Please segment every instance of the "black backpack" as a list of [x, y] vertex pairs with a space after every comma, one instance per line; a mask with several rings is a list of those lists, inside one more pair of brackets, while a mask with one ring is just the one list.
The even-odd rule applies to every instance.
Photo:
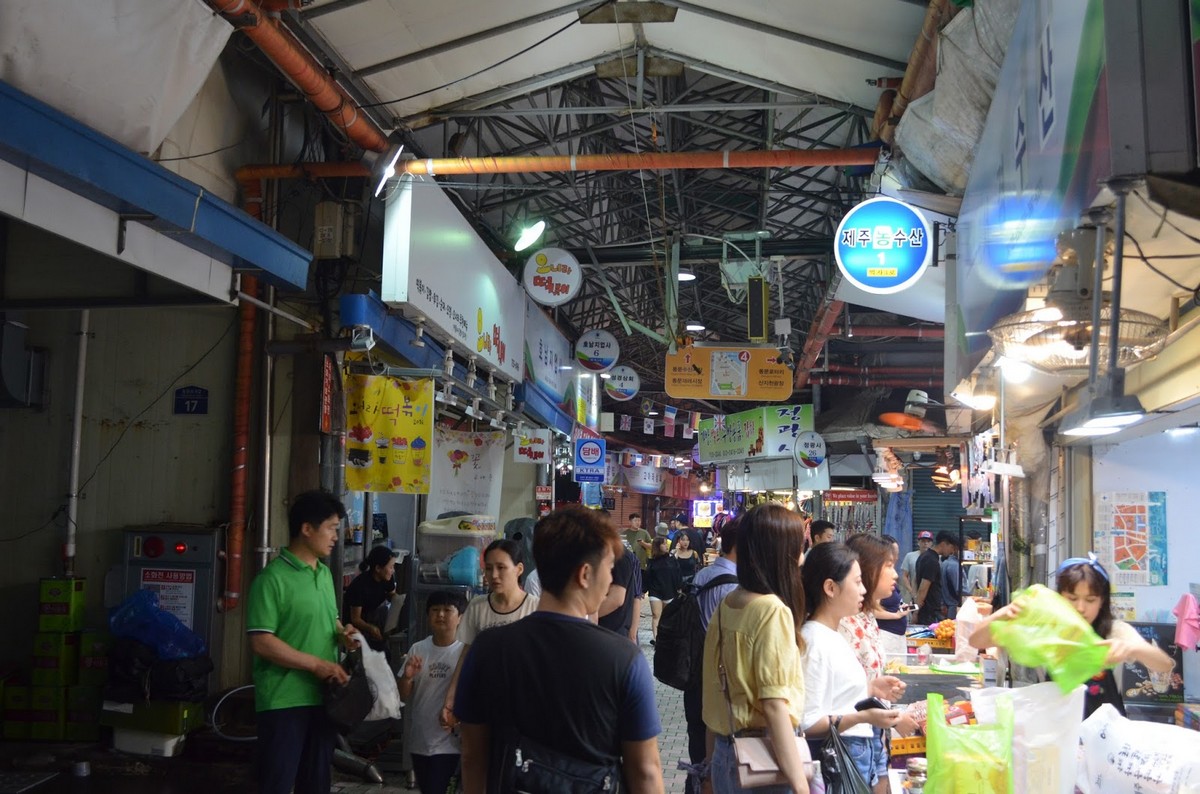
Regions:
[[688, 586], [664, 608], [659, 624], [655, 646], [653, 671], [656, 679], [670, 687], [682, 690], [696, 686], [701, 682], [702, 668], [702, 658], [705, 635], [701, 618], [699, 595], [714, 587], [738, 583], [735, 574], [725, 574], [716, 577], [702, 587]]

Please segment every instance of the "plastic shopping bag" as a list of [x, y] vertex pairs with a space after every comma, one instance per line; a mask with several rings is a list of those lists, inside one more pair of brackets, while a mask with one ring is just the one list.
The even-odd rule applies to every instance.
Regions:
[[1110, 704], [1103, 704], [1083, 723], [1080, 730], [1080, 760], [1076, 784], [1077, 790], [1085, 794], [1193, 794], [1200, 791], [1200, 733], [1176, 726], [1145, 722], [1134, 722], [1124, 717]]
[[1011, 700], [1014, 715], [1013, 734], [1013, 773], [1015, 790], [1027, 794], [1073, 794], [1078, 761], [1077, 752], [1086, 688], [1081, 685], [1068, 695], [1061, 694], [1053, 681], [1015, 689], [1001, 688], [987, 688], [970, 692], [973, 709], [980, 724], [996, 724], [999, 699]]
[[160, 660], [170, 660], [199, 657], [208, 653], [204, 639], [181, 622], [175, 615], [160, 608], [157, 594], [154, 590], [140, 589], [109, 611], [109, 627], [114, 636], [130, 638], [154, 648]]
[[930, 760], [927, 783], [924, 790], [928, 794], [1013, 794], [1012, 753], [1013, 731], [1013, 711], [1011, 701], [1006, 698], [998, 700], [996, 709], [998, 722], [992, 725], [947, 725], [944, 716], [944, 698], [932, 692], [927, 698], [928, 720], [926, 729], [927, 739], [927, 756]]
[[373, 704], [364, 721], [400, 718], [402, 705], [395, 677], [388, 663], [384, 652], [373, 650], [360, 633], [355, 632], [350, 636], [358, 641], [362, 659], [362, 663], [373, 697]]
[[969, 639], [982, 621], [982, 616], [974, 598], [968, 597], [963, 605], [958, 609], [955, 619], [955, 661], [962, 662], [973, 662], [977, 660], [979, 651], [970, 644]]
[[1014, 602], [1021, 607], [1021, 613], [1011, 620], [998, 620], [991, 623], [991, 634], [996, 643], [1007, 650], [1012, 660], [1024, 666], [1045, 668], [1062, 693], [1067, 694], [1103, 670], [1108, 650], [1091, 626], [1061, 595], [1042, 585], [1035, 584], [1016, 595]]

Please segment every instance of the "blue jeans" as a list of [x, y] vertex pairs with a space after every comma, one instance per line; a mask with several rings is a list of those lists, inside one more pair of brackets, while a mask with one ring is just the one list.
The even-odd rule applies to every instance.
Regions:
[[736, 758], [734, 754], [732, 742], [728, 737], [717, 735], [710, 770], [710, 775], [714, 794], [791, 794], [792, 790], [789, 786], [770, 786], [751, 789], [744, 789], [739, 785]]
[[886, 777], [888, 757], [883, 744], [881, 729], [874, 728], [872, 737], [844, 736], [840, 737], [856, 767], [868, 785], [872, 786], [881, 778]]

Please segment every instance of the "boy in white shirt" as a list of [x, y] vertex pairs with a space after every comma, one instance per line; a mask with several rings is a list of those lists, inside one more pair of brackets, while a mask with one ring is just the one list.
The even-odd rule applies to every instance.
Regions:
[[405, 716], [405, 726], [417, 786], [422, 794], [445, 794], [451, 780], [458, 770], [461, 750], [457, 731], [451, 731], [439, 725], [439, 716], [450, 681], [465, 646], [455, 638], [465, 606], [465, 599], [458, 593], [449, 590], [431, 593], [426, 604], [428, 622], [433, 634], [411, 646], [398, 682], [401, 699], [410, 707]]

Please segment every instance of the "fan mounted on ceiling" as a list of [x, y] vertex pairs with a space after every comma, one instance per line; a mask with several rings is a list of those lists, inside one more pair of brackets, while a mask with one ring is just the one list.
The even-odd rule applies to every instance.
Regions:
[[[1088, 372], [1093, 331], [1092, 302], [1096, 240], [1096, 229], [1084, 227], [1063, 233], [1058, 239], [1058, 256], [1049, 275], [1051, 285], [1042, 307], [1015, 313], [1000, 319], [988, 332], [997, 354], [1027, 364], [1050, 374], [1084, 374]], [[1121, 307], [1117, 320], [1117, 361], [1121, 368], [1157, 354], [1165, 344], [1168, 330], [1165, 322], [1147, 313]], [[1110, 328], [1112, 312], [1110, 295], [1101, 295], [1099, 347], [1099, 362], [1107, 362], [1112, 341]], [[1111, 255], [1112, 243], [1109, 239], [1104, 249], [1104, 256]]]
[[917, 389], [909, 390], [903, 412], [886, 412], [879, 415], [878, 420], [881, 424], [915, 433], [941, 434], [945, 432], [944, 428], [926, 419], [926, 411], [929, 406], [945, 408], [942, 404], [930, 400], [927, 392]]

